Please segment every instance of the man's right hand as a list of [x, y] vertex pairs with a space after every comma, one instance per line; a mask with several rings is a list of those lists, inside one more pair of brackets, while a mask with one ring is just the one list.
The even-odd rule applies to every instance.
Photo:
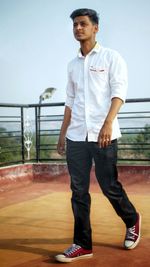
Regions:
[[66, 106], [65, 105], [65, 109], [63, 122], [61, 127], [60, 134], [57, 146], [57, 151], [60, 155], [64, 155], [65, 153], [65, 140], [67, 129], [70, 123], [71, 115], [71, 111], [70, 107]]
[[64, 136], [60, 136], [58, 142], [57, 146], [57, 150], [58, 154], [62, 155], [61, 156], [65, 154], [65, 137]]

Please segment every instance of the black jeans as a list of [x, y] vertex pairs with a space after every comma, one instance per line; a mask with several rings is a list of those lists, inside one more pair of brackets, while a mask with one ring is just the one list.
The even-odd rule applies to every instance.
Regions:
[[109, 200], [116, 212], [123, 220], [127, 227], [132, 227], [136, 223], [137, 215], [135, 208], [129, 200], [121, 184], [118, 180], [118, 176], [116, 164], [117, 162], [117, 140], [112, 141], [110, 145], [105, 148], [100, 148], [96, 142], [90, 142], [86, 141], [80, 142], [72, 141], [67, 139], [67, 161], [69, 173], [71, 178], [72, 202], [72, 208], [74, 216], [74, 243], [77, 244], [86, 249], [92, 249], [92, 233], [90, 221], [90, 212], [91, 198], [89, 193], [90, 177], [90, 173], [92, 165], [93, 159], [95, 163], [95, 172], [97, 180], [104, 194]]

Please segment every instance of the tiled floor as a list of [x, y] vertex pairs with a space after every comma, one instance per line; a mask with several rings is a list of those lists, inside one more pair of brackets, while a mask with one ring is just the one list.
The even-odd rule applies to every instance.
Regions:
[[[72, 243], [73, 220], [70, 201], [71, 193], [69, 189], [69, 185], [48, 182], [40, 183], [38, 182], [6, 192], [0, 193], [0, 201], [1, 205], [0, 212], [0, 267], [42, 267], [55, 266], [59, 264], [54, 259], [54, 255], [62, 251]], [[109, 203], [99, 190], [98, 185], [91, 185], [92, 204], [91, 209], [91, 218], [93, 233], [94, 257], [91, 259], [79, 261], [70, 264], [71, 266], [106, 267], [146, 267], [150, 266], [149, 260], [150, 250], [150, 213], [149, 211], [150, 197], [148, 190], [149, 184], [145, 185], [145, 190], [142, 182], [140, 191], [139, 183], [136, 191], [136, 183], [126, 187], [130, 198], [142, 215], [142, 238], [138, 247], [132, 251], [125, 251], [122, 246], [125, 232], [125, 228], [119, 217], [117, 216]], [[63, 266], [68, 266], [68, 264], [63, 264]]]

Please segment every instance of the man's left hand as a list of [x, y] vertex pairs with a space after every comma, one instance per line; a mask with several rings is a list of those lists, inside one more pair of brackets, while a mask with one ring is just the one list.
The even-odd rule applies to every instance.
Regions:
[[111, 144], [112, 127], [112, 123], [110, 122], [105, 122], [102, 127], [99, 134], [98, 138], [98, 142], [99, 146], [103, 148], [104, 147], [109, 146], [107, 145]]

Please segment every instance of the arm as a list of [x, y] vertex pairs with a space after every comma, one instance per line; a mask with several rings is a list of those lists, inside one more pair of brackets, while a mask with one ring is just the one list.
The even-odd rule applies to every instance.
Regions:
[[60, 133], [60, 134], [57, 146], [57, 152], [61, 155], [63, 155], [65, 152], [65, 139], [67, 130], [71, 120], [72, 106], [73, 106], [75, 94], [71, 76], [70, 73], [70, 63], [68, 66], [68, 79], [66, 91], [66, 99], [65, 106], [64, 117], [61, 128]]
[[63, 122], [61, 127], [60, 134], [57, 147], [57, 150], [60, 155], [63, 155], [65, 152], [65, 138], [68, 126], [69, 126], [71, 117], [71, 109], [67, 106], [66, 105], [65, 109]]
[[109, 79], [111, 90], [111, 105], [109, 111], [102, 127], [99, 134], [98, 138], [98, 142], [100, 146], [100, 147], [104, 147], [110, 144], [111, 143], [112, 129], [113, 120], [114, 120], [122, 105], [125, 101], [127, 90], [128, 82], [127, 67], [126, 63], [122, 57], [116, 52], [114, 52], [112, 57], [109, 74], [110, 80]]
[[123, 100], [117, 97], [113, 97], [112, 100], [110, 108], [108, 114], [100, 131], [98, 138], [98, 142], [100, 147], [105, 147], [111, 143], [112, 128], [112, 124], [114, 119], [118, 113], [123, 103]]

